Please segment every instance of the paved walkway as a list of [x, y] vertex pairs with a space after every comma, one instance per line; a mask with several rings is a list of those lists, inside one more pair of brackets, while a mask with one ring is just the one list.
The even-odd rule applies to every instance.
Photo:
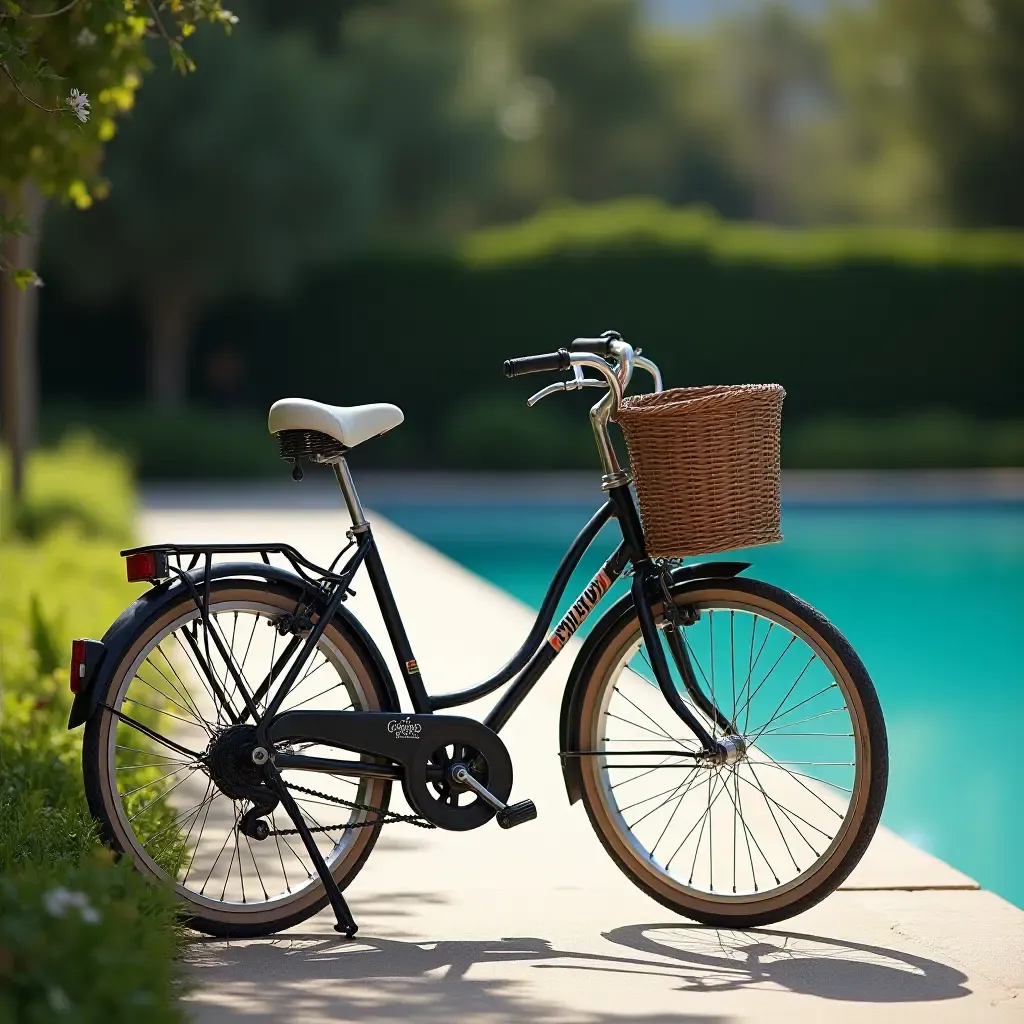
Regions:
[[[597, 1022], [812, 1021], [1024, 1021], [1024, 913], [883, 829], [845, 888], [803, 916], [759, 932], [706, 929], [674, 917], [634, 888], [605, 855], [580, 806], [568, 808], [556, 755], [559, 699], [574, 651], [559, 659], [504, 734], [517, 768], [513, 799], [533, 798], [540, 819], [505, 834], [493, 824], [469, 833], [426, 832], [397, 825], [386, 828], [372, 856], [347, 893], [361, 928], [355, 943], [339, 940], [326, 913], [273, 939], [227, 943], [197, 938], [187, 960], [196, 988], [189, 1002], [197, 1021], [382, 1022]], [[472, 684], [504, 661], [525, 634], [533, 615], [516, 600], [385, 522], [376, 521], [376, 534], [428, 688], [438, 692]], [[287, 540], [318, 560], [332, 558], [345, 524], [339, 513], [317, 508], [293, 512], [152, 505], [141, 523], [145, 540]], [[368, 586], [358, 586], [353, 608], [392, 659]]]

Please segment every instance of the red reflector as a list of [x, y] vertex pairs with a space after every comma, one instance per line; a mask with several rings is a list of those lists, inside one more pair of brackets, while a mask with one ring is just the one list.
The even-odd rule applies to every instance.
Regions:
[[147, 581], [155, 578], [157, 573], [155, 552], [139, 552], [127, 556], [126, 561], [127, 578], [129, 582]]
[[75, 639], [72, 644], [72, 651], [70, 673], [70, 689], [72, 693], [77, 694], [81, 687], [86, 672], [86, 645], [83, 639]]

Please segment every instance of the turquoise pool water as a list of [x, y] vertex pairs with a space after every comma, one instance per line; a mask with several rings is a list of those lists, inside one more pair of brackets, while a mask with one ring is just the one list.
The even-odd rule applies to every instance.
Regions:
[[[1024, 843], [1024, 552], [1024, 504], [944, 506], [917, 504], [884, 506], [792, 505], [784, 509], [784, 543], [747, 552], [751, 574], [794, 591], [824, 612], [851, 640], [873, 676], [885, 712], [890, 740], [891, 774], [884, 821], [894, 831], [977, 879], [983, 885], [1024, 908], [1024, 882], [1019, 853]], [[380, 513], [536, 608], [561, 555], [596, 504], [415, 504], [376, 502]], [[566, 605], [575, 598], [615, 541], [612, 526], [599, 540], [570, 585]]]

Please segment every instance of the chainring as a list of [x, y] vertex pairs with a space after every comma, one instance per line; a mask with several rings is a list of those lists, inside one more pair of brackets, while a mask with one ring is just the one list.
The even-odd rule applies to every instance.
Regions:
[[450, 768], [457, 763], [463, 764], [475, 778], [501, 801], [506, 803], [511, 792], [513, 779], [512, 763], [506, 748], [496, 733], [476, 723], [471, 723], [476, 727], [469, 731], [456, 726], [431, 735], [430, 751], [426, 745], [406, 771], [403, 785], [406, 797], [416, 812], [439, 827], [455, 831], [465, 831], [479, 827], [495, 816], [495, 810], [467, 787], [454, 782], [449, 775]]

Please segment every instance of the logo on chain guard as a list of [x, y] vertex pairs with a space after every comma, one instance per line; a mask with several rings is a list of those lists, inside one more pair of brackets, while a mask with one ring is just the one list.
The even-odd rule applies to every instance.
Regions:
[[391, 720], [387, 725], [387, 732], [398, 739], [410, 739], [419, 740], [422, 730], [422, 724], [418, 722], [414, 722], [409, 715], [404, 718], [399, 720]]

